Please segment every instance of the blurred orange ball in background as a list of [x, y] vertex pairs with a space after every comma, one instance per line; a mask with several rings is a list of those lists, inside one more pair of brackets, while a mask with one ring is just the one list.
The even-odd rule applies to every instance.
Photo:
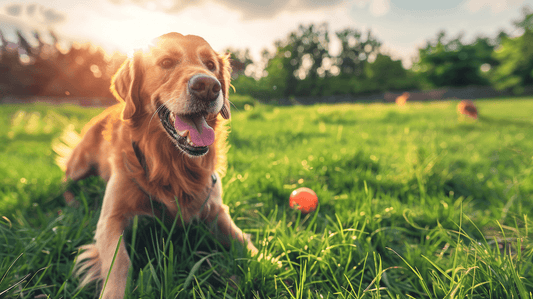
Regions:
[[318, 198], [316, 194], [312, 189], [306, 187], [303, 187], [296, 189], [291, 193], [290, 198], [290, 207], [296, 209], [300, 210], [304, 214], [306, 214], [315, 211], [318, 205]]
[[475, 105], [472, 101], [468, 100], [462, 100], [457, 106], [457, 110], [459, 114], [466, 115], [474, 119], [478, 119], [478, 113], [477, 109]]

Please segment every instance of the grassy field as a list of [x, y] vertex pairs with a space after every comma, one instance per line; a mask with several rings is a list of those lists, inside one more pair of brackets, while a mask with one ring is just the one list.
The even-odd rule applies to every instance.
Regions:
[[[279, 107], [250, 104], [232, 111], [228, 173], [223, 180], [225, 199], [237, 224], [251, 235], [261, 254], [252, 259], [236, 247], [227, 249], [217, 243], [202, 224], [187, 227], [165, 226], [150, 218], [137, 218], [124, 237], [134, 261], [126, 294], [130, 298], [533, 298], [533, 253], [531, 213], [533, 209], [533, 99], [476, 100], [481, 115], [477, 121], [457, 116], [456, 101], [413, 103], [400, 107], [390, 104], [358, 104]], [[77, 130], [101, 109], [70, 107], [4, 105], [0, 107], [0, 285], [0, 298], [92, 298], [97, 296], [96, 285], [77, 290], [79, 279], [72, 273], [78, 247], [91, 242], [99, 212], [95, 207], [102, 199], [105, 186], [100, 179], [90, 178], [71, 186], [82, 205], [78, 208], [67, 207], [62, 198], [61, 171], [55, 164], [51, 144], [66, 126], [73, 124]], [[321, 204], [316, 212], [304, 216], [288, 207], [290, 191], [300, 186], [311, 187], [318, 195]]]

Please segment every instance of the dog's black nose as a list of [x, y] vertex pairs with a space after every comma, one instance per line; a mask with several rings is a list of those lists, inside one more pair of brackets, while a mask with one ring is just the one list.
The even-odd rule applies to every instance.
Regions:
[[193, 75], [189, 81], [188, 86], [190, 94], [196, 97], [201, 100], [208, 101], [213, 101], [217, 99], [220, 93], [221, 85], [219, 81], [214, 77], [207, 75], [203, 74]]

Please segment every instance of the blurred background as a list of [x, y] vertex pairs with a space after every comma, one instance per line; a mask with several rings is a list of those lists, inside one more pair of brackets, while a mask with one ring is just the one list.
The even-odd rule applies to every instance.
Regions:
[[533, 94], [533, 1], [513, 0], [394, 1], [388, 0], [310, 1], [306, 0], [274, 1], [208, 0], [194, 1], [168, 0], [22, 1], [0, 1], [0, 103], [11, 103], [41, 101], [56, 103], [69, 102], [90, 106], [106, 106], [115, 102], [108, 89], [111, 76], [133, 50], [146, 44], [152, 38], [171, 31], [203, 36], [217, 52], [231, 52], [235, 92], [266, 102], [284, 104], [325, 102], [393, 101], [408, 90], [410, 101], [451, 98], [479, 98]]

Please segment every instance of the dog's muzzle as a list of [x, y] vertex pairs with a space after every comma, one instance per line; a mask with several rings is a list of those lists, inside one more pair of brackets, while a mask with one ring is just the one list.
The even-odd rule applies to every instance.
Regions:
[[219, 81], [215, 78], [211, 76], [203, 74], [199, 74], [192, 76], [188, 83], [188, 87], [189, 93], [193, 99], [209, 103], [216, 101], [219, 97], [221, 92], [221, 85]]

